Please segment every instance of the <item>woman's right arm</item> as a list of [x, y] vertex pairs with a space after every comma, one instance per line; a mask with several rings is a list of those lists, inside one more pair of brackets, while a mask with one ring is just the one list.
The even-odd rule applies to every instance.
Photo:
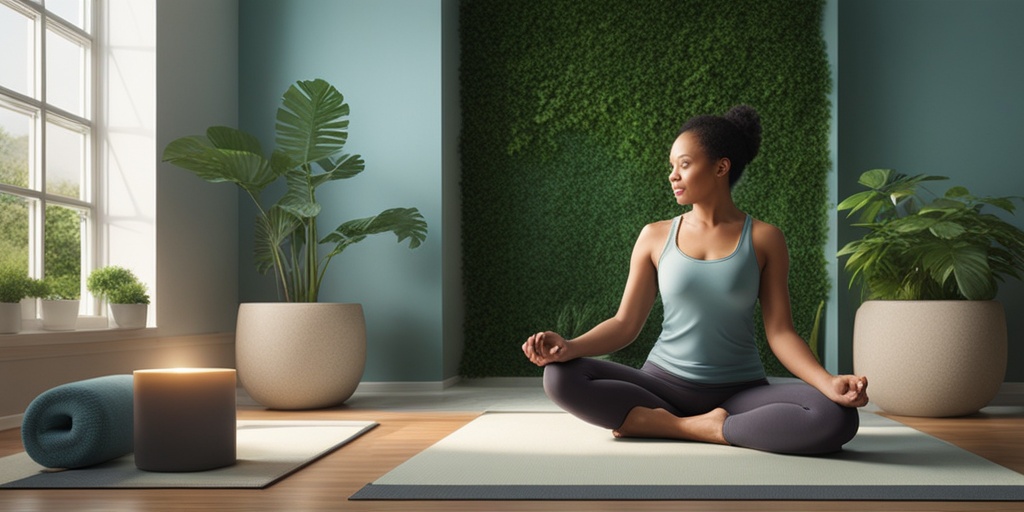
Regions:
[[549, 331], [533, 334], [523, 345], [523, 351], [530, 360], [539, 366], [554, 362], [562, 362], [581, 357], [604, 355], [621, 349], [634, 341], [649, 316], [658, 292], [656, 262], [668, 232], [668, 226], [661, 222], [648, 225], [642, 230], [633, 248], [627, 282], [616, 315], [602, 322], [584, 334], [572, 340], [566, 340], [556, 333]]

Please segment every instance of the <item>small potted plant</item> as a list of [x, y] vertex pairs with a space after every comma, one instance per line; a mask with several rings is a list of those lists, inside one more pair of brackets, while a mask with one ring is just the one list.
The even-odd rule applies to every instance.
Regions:
[[29, 277], [25, 271], [8, 266], [0, 269], [0, 334], [12, 334], [20, 332], [22, 327], [22, 299], [33, 296], [33, 291], [38, 289], [36, 281]]
[[116, 327], [126, 329], [142, 328], [146, 326], [148, 307], [150, 299], [147, 293], [147, 288], [135, 274], [126, 268], [118, 266], [108, 266], [94, 270], [89, 276], [86, 284], [89, 291], [98, 298], [107, 302], [110, 308], [111, 318]]
[[844, 267], [851, 275], [851, 285], [860, 284], [865, 300], [857, 310], [854, 329], [854, 371], [870, 378], [872, 401], [885, 411], [900, 415], [938, 417], [972, 414], [989, 403], [1001, 387], [1007, 363], [1007, 334], [1004, 309], [995, 299], [999, 282], [1008, 278], [1019, 279], [1024, 271], [1024, 231], [987, 210], [997, 209], [1012, 215], [1018, 197], [978, 197], [962, 186], [951, 187], [941, 196], [928, 192], [923, 185], [946, 177], [925, 175], [907, 176], [887, 168], [865, 171], [858, 182], [868, 189], [854, 194], [840, 203], [837, 209], [860, 215], [860, 223], [853, 225], [867, 230], [862, 237], [845, 245], [837, 254], [848, 258]]
[[80, 304], [80, 278], [70, 276], [47, 277], [40, 281], [41, 286], [37, 296], [41, 298], [40, 305], [40, 315], [42, 330], [65, 331], [75, 329], [78, 317]]

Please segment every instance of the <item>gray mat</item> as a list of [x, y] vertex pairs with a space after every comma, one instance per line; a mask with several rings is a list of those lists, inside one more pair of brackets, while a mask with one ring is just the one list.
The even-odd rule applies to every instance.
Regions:
[[323, 456], [335, 450], [375, 427], [378, 423], [366, 421], [249, 421], [238, 421], [237, 463], [232, 466], [202, 472], [164, 473], [147, 472], [138, 470], [131, 455], [85, 469], [48, 472], [23, 453], [0, 458], [0, 489], [101, 488], [264, 488], [282, 479]]
[[1024, 476], [938, 439], [878, 415], [861, 412], [861, 431], [840, 453], [822, 457], [780, 455], [735, 447], [665, 440], [613, 439], [607, 430], [594, 427], [563, 413], [487, 413], [352, 495], [352, 500], [663, 500], [682, 499], [797, 500], [1024, 500]]

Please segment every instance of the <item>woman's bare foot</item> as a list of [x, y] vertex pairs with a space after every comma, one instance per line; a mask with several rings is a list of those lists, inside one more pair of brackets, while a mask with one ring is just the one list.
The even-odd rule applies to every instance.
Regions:
[[681, 439], [721, 444], [728, 444], [723, 435], [723, 425], [728, 414], [726, 410], [718, 408], [701, 415], [680, 418], [663, 409], [652, 409], [644, 407], [635, 407], [630, 412], [620, 428], [612, 432], [615, 437], [639, 437]]

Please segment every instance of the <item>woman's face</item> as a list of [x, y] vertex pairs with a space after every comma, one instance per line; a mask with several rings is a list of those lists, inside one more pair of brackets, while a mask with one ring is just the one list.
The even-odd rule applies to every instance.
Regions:
[[684, 132], [677, 137], [670, 151], [670, 168], [669, 181], [677, 202], [681, 205], [693, 204], [699, 202], [713, 193], [717, 193], [723, 185], [728, 189], [728, 172], [730, 163], [728, 159], [722, 159], [714, 160], [708, 157], [695, 135], [690, 132]]

